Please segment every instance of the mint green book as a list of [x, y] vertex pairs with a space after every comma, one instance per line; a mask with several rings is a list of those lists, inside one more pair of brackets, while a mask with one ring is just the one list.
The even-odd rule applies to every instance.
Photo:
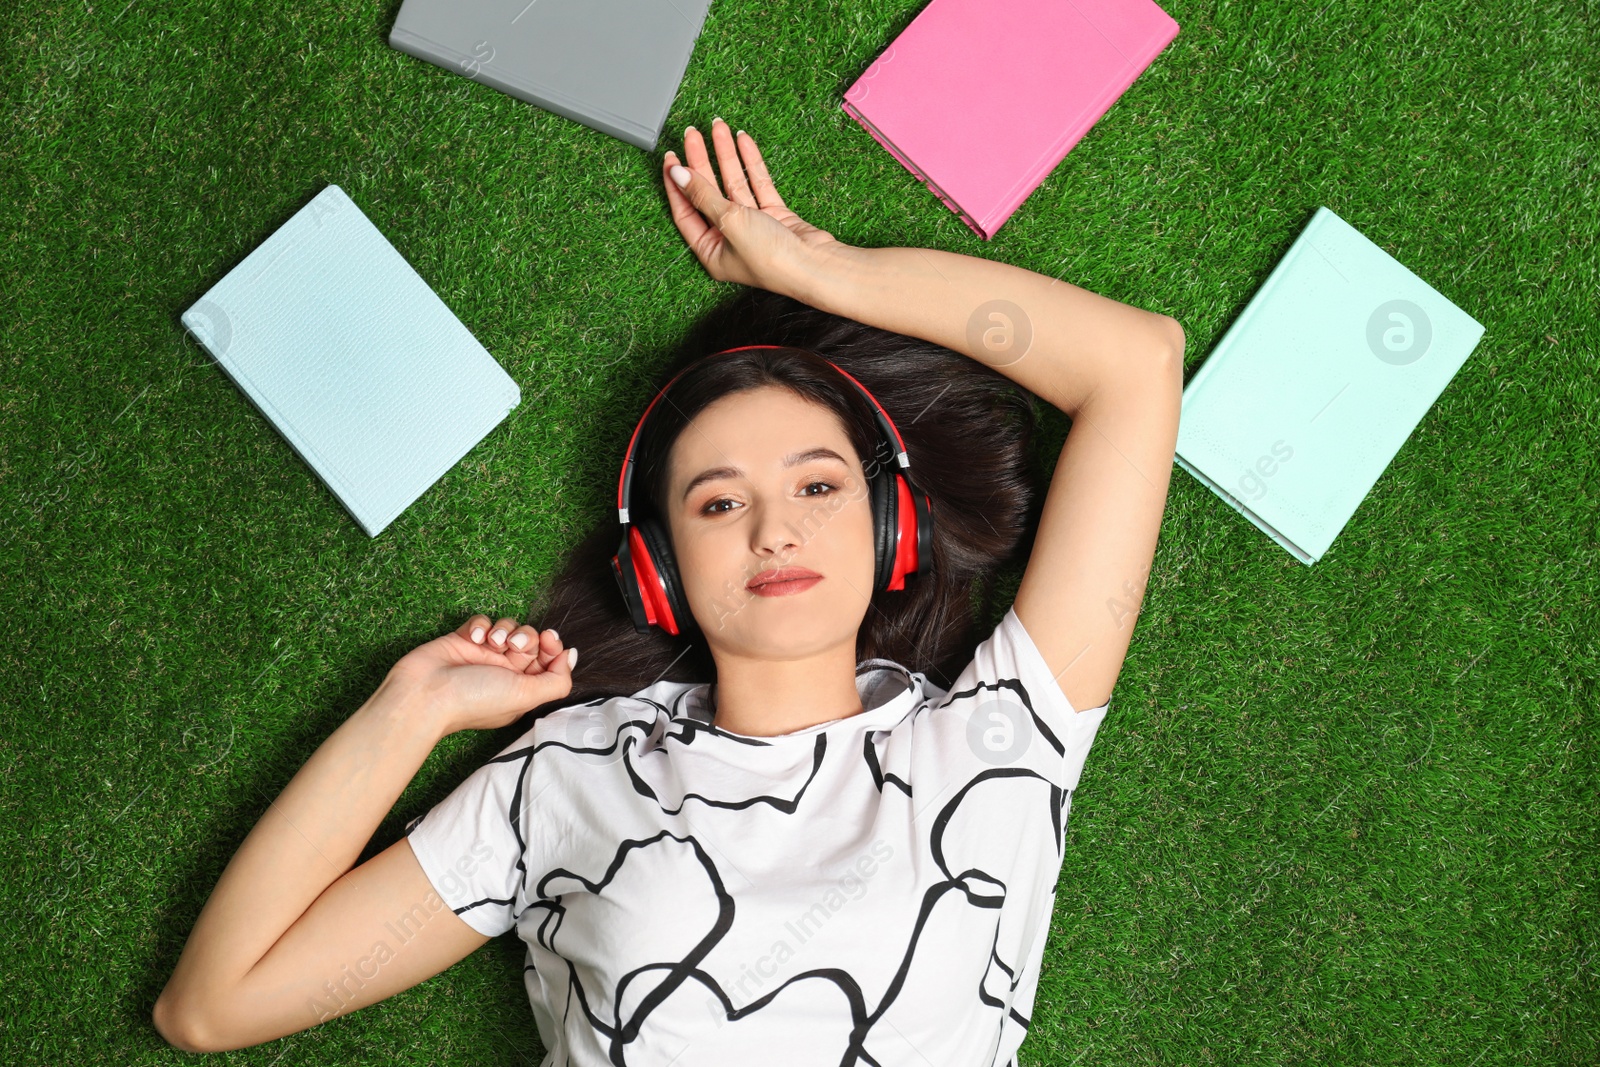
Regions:
[[1176, 462], [1307, 566], [1322, 558], [1400, 448], [1481, 339], [1485, 327], [1323, 205], [1183, 390]]

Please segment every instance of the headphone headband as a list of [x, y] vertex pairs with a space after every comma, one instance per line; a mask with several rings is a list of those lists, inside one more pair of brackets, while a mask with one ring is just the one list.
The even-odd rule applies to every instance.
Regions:
[[[868, 458], [865, 472], [873, 488], [877, 571], [874, 588], [902, 589], [907, 575], [932, 569], [932, 502], [911, 483], [909, 456], [897, 427], [874, 395], [853, 376], [832, 361], [819, 356], [850, 382], [869, 403], [881, 445], [888, 447], [899, 470], [891, 476], [878, 472], [876, 456]], [[623, 538], [611, 565], [637, 629], [643, 632], [656, 624], [674, 635], [692, 622], [682, 598], [670, 549], [663, 533], [648, 516], [635, 524], [630, 512], [637, 443], [651, 412], [683, 374], [702, 361], [695, 360], [676, 374], [654, 395], [632, 432], [619, 476], [617, 510]], [[753, 344], [720, 350], [703, 358], [752, 349], [775, 349], [795, 346]]]
[[[678, 372], [654, 396], [636, 424], [628, 444], [624, 462], [619, 478], [617, 505], [620, 523], [626, 526], [630, 523], [629, 512], [633, 470], [635, 463], [635, 448], [637, 440], [651, 411], [682, 375], [700, 362], [695, 361]], [[786, 346], [770, 345], [749, 345], [722, 350], [711, 356], [754, 348], [778, 348]]]

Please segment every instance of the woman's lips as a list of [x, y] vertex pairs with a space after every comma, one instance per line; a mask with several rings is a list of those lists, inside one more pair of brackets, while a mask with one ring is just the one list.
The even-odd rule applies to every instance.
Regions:
[[751, 591], [756, 595], [766, 597], [774, 597], [791, 595], [806, 591], [822, 580], [820, 576], [815, 578], [791, 580], [783, 580], [768, 582], [752, 587]]
[[785, 567], [759, 574], [747, 584], [747, 588], [758, 596], [768, 597], [794, 595], [808, 590], [822, 580], [822, 576], [805, 568], [797, 567]]

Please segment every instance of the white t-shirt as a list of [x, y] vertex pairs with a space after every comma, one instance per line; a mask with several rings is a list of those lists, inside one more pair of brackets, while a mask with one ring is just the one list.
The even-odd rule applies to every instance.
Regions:
[[528, 947], [524, 977], [546, 1057], [543, 1065], [721, 1066], [728, 1064], [1010, 1067], [1027, 1030], [1053, 907], [1070, 798], [1107, 706], [1075, 712], [1012, 608], [947, 692], [889, 659], [866, 660], [856, 670], [863, 712], [779, 736], [747, 737], [712, 726], [708, 685], [661, 681], [629, 697], [605, 698], [552, 711], [407, 829], [412, 847], [443, 903], [485, 936], [515, 930]]

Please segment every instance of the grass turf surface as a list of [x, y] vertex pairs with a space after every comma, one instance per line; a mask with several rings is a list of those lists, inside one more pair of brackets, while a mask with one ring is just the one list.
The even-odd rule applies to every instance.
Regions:
[[[403, 653], [476, 612], [519, 614], [579, 531], [604, 514], [615, 465], [660, 354], [697, 315], [733, 290], [707, 277], [668, 220], [659, 154], [717, 113], [758, 137], [783, 193], [799, 214], [851, 244], [933, 246], [1015, 263], [1180, 319], [1196, 369], [1317, 208], [1324, 203], [1483, 323], [1487, 334], [1320, 563], [1306, 569], [1181, 471], [1176, 472], [1143, 617], [1073, 808], [1061, 889], [1023, 1063], [1589, 1064], [1597, 1061], [1596, 655], [1597, 228], [1597, 4], [1164, 4], [1183, 32], [986, 245], [840, 112], [841, 93], [924, 3], [714, 3], [656, 153], [651, 155], [386, 47], [397, 6], [115, 3], [14, 7], [5, 12], [0, 184], [0, 368], [1, 804], [8, 937], [0, 970], [0, 1058], [9, 1063], [178, 1063], [148, 1013], [215, 878], [270, 798]], [[382, 535], [370, 540], [179, 324], [179, 313], [329, 181], [342, 186], [524, 389], [522, 406]], [[220, 1059], [239, 1064], [536, 1064], [542, 1054], [522, 989], [520, 944], [504, 937], [432, 981], [350, 1017]], [[383, 844], [497, 747], [476, 734], [443, 743], [378, 834]], [[1043, 470], [1068, 424], [1052, 411], [1038, 446]]]

